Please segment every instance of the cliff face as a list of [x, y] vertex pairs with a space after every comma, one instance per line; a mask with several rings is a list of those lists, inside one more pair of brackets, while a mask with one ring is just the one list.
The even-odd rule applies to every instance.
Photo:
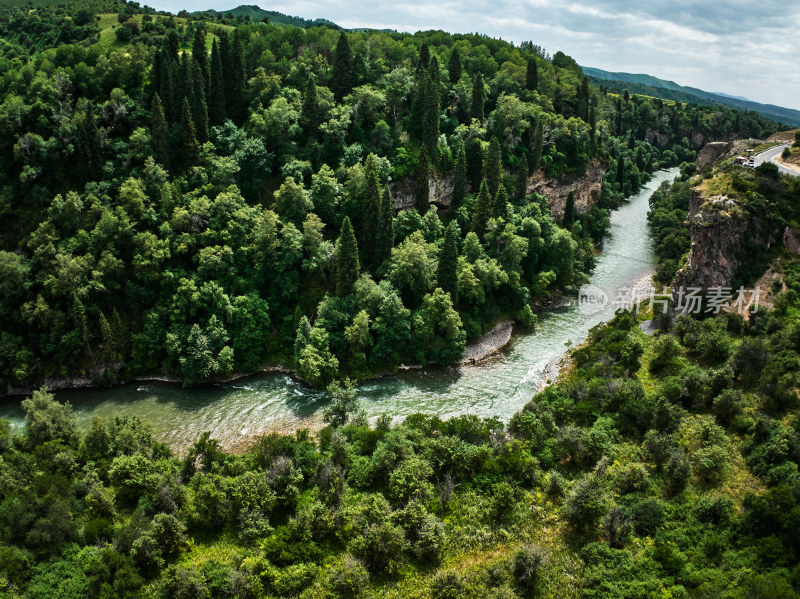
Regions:
[[[453, 198], [454, 174], [451, 172], [442, 177], [437, 178], [432, 175], [429, 176], [429, 196], [428, 201], [440, 207], [450, 207]], [[413, 207], [415, 202], [415, 189], [416, 183], [414, 178], [410, 177], [400, 180], [390, 182], [389, 186], [392, 199], [396, 210], [403, 210]]]
[[568, 182], [547, 178], [543, 171], [538, 171], [528, 180], [527, 193], [537, 193], [546, 197], [555, 220], [561, 220], [564, 214], [567, 198], [571, 191], [574, 196], [576, 214], [587, 214], [600, 198], [602, 179], [607, 170], [607, 165], [598, 159], [593, 159], [589, 165], [584, 175]]
[[693, 191], [690, 202], [690, 209], [687, 222], [691, 235], [691, 245], [687, 266], [676, 274], [674, 288], [683, 288], [698, 287], [704, 289], [711, 287], [731, 287], [736, 272], [741, 263], [739, 255], [742, 243], [747, 235], [753, 235], [757, 243], [769, 247], [772, 235], [768, 231], [764, 231], [758, 219], [739, 206], [735, 200], [723, 195], [706, 198], [698, 191]]
[[731, 149], [733, 144], [730, 142], [711, 142], [702, 147], [698, 153], [696, 162], [698, 173], [708, 166], [710, 166]]

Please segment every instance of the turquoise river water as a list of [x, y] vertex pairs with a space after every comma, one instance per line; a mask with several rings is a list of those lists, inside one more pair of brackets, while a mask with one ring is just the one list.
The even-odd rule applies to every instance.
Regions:
[[[604, 292], [611, 300], [605, 309], [590, 313], [575, 302], [541, 313], [535, 331], [516, 334], [500, 354], [479, 365], [454, 368], [425, 368], [363, 383], [358, 388], [358, 394], [369, 416], [373, 418], [385, 413], [400, 418], [416, 412], [436, 414], [443, 418], [463, 414], [507, 419], [530, 400], [541, 381], [545, 366], [586, 337], [589, 329], [613, 316], [613, 302], [618, 289], [632, 286], [654, 271], [654, 259], [646, 219], [649, 197], [662, 182], [676, 178], [678, 169], [657, 172], [649, 183], [611, 216], [611, 228], [591, 277], [591, 284]], [[108, 418], [118, 415], [137, 416], [150, 423], [159, 438], [178, 450], [185, 448], [204, 431], [209, 431], [227, 447], [237, 447], [260, 433], [320, 427], [327, 394], [311, 390], [286, 375], [261, 375], [227, 384], [191, 389], [168, 383], [133, 383], [110, 389], [77, 390], [57, 392], [57, 399], [70, 402], [82, 424], [87, 424], [95, 415]], [[0, 403], [0, 417], [11, 420], [15, 427], [22, 427], [23, 417], [19, 398], [7, 398]]]

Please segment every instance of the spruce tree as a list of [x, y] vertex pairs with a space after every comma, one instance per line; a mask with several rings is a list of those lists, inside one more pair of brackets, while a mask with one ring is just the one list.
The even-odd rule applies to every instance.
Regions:
[[454, 176], [453, 198], [451, 205], [451, 210], [457, 210], [463, 204], [467, 191], [467, 168], [465, 148], [462, 141], [458, 148]]
[[394, 208], [390, 192], [388, 186], [385, 186], [381, 198], [375, 247], [375, 262], [376, 266], [380, 266], [384, 260], [390, 256], [392, 248], [394, 244], [394, 230], [393, 226], [394, 212]]
[[481, 183], [478, 195], [475, 202], [475, 206], [472, 218], [471, 226], [471, 230], [477, 235], [479, 239], [483, 239], [488, 221], [491, 215], [492, 207], [492, 199], [485, 179]]
[[492, 217], [496, 218], [505, 217], [507, 211], [508, 195], [504, 185], [501, 183], [498, 188], [497, 192], [494, 197], [492, 205]]
[[160, 97], [157, 93], [154, 97], [152, 107], [151, 133], [156, 159], [162, 166], [169, 167], [168, 129]]
[[616, 179], [620, 186], [623, 184], [625, 177], [625, 168], [624, 159], [621, 155], [617, 161], [617, 168]]
[[573, 223], [575, 219], [575, 208], [574, 193], [570, 191], [567, 198], [565, 206], [564, 217], [563, 216], [562, 226], [567, 229], [571, 229]]
[[484, 117], [485, 97], [484, 83], [482, 74], [478, 73], [474, 80], [472, 92], [471, 105], [471, 117], [482, 121]]
[[224, 121], [226, 116], [225, 99], [225, 77], [219, 45], [215, 38], [212, 44], [208, 104], [208, 114], [210, 124], [214, 126], [221, 125]]
[[530, 91], [537, 91], [538, 87], [538, 66], [534, 57], [530, 57], [527, 62], [526, 77], [525, 88]]
[[502, 176], [501, 147], [498, 139], [494, 137], [491, 139], [484, 165], [484, 178], [488, 184], [489, 192], [493, 198], [496, 194], [502, 182]]
[[[438, 165], [439, 161], [438, 143], [439, 137], [439, 83], [430, 74], [424, 81], [425, 90], [424, 97], [422, 131], [422, 140], [427, 150], [428, 156], [433, 165]], [[431, 61], [432, 66], [438, 63], [434, 57]]]
[[184, 163], [187, 167], [196, 165], [198, 163], [200, 154], [200, 146], [197, 139], [195, 128], [188, 99], [184, 98], [182, 107], [181, 128], [183, 157]]
[[168, 57], [171, 62], [179, 62], [180, 40], [176, 31], [173, 29], [168, 32], [167, 38], [167, 49]]
[[425, 146], [421, 146], [418, 160], [415, 172], [416, 183], [415, 190], [415, 207], [420, 214], [424, 215], [427, 211], [429, 207], [429, 199], [430, 191], [429, 180], [430, 168], [428, 155]]
[[352, 293], [354, 285], [360, 274], [360, 269], [358, 253], [358, 246], [350, 219], [346, 216], [343, 220], [339, 238], [336, 243], [334, 252], [335, 288], [337, 297], [344, 297]]
[[234, 33], [233, 46], [231, 56], [231, 76], [229, 81], [226, 81], [226, 87], [228, 94], [226, 101], [226, 105], [228, 116], [234, 120], [237, 124], [241, 124], [246, 118], [246, 99], [245, 95], [246, 85], [246, 69], [244, 49], [244, 43], [240, 29], [237, 28]]
[[192, 57], [194, 61], [199, 68], [199, 72], [202, 78], [204, 90], [209, 90], [209, 69], [206, 42], [206, 30], [201, 26], [195, 30], [192, 49]]
[[429, 47], [427, 43], [423, 43], [420, 49], [419, 58], [415, 75], [417, 80], [420, 80], [423, 74], [429, 71], [430, 55], [430, 51]]
[[438, 284], [444, 291], [449, 292], [453, 303], [458, 302], [457, 283], [458, 238], [457, 225], [455, 221], [451, 221], [445, 232], [442, 248], [439, 255], [438, 274]]
[[334, 52], [333, 61], [331, 72], [330, 88], [333, 93], [336, 100], [340, 101], [348, 94], [352, 91], [355, 83], [355, 76], [352, 52], [351, 51], [347, 34], [342, 30]]
[[514, 196], [513, 198], [516, 203], [522, 203], [527, 195], [527, 188], [529, 176], [528, 157], [524, 157], [520, 162], [515, 183]]
[[373, 268], [379, 264], [375, 252], [378, 233], [381, 196], [377, 159], [374, 154], [370, 154], [367, 158], [365, 166], [365, 190], [362, 207], [363, 211], [361, 226], [361, 235], [359, 239], [359, 246], [365, 256], [364, 263], [366, 267]]
[[303, 349], [310, 343], [311, 339], [312, 326], [307, 316], [303, 315], [300, 319], [296, 333], [294, 348], [294, 358], [295, 366], [299, 366], [300, 355]]
[[536, 127], [532, 145], [532, 150], [529, 156], [529, 173], [533, 174], [538, 171], [542, 156], [543, 151], [544, 137], [543, 125], [540, 121]]
[[450, 83], [455, 84], [460, 80], [462, 72], [462, 63], [460, 53], [457, 47], [454, 47], [451, 52], [448, 64], [448, 72]]
[[200, 66], [192, 59], [194, 69], [192, 103], [192, 114], [195, 125], [196, 132], [199, 142], [203, 143], [208, 140], [208, 110], [206, 101], [205, 84]]
[[316, 83], [312, 79], [307, 86], [302, 97], [302, 104], [300, 121], [303, 128], [303, 132], [306, 139], [316, 137], [319, 124], [319, 108]]

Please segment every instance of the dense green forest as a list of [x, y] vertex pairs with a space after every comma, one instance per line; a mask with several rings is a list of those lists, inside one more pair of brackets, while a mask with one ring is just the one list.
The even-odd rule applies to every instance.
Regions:
[[593, 331], [587, 344], [574, 352], [568, 379], [539, 394], [508, 422], [465, 416], [443, 421], [431, 416], [412, 416], [394, 427], [389, 417], [367, 427], [351, 386], [339, 386], [325, 416], [330, 425], [312, 438], [307, 431], [262, 437], [242, 456], [227, 454], [205, 434], [182, 459], [172, 454], [135, 418], [97, 419], [82, 433], [71, 410], [43, 390], [24, 401], [28, 425], [14, 437], [5, 425], [0, 434], [0, 596], [68, 599], [74, 597], [430, 597], [434, 599], [539, 597], [797, 599], [799, 585], [800, 451], [797, 388], [800, 383], [799, 270], [791, 267], [784, 278], [792, 291], [777, 311], [696, 320], [682, 315], [672, 328], [649, 338], [627, 312]]
[[[778, 126], [753, 114], [599, 94], [573, 60], [559, 51], [551, 58], [531, 42], [518, 46], [486, 37], [429, 31], [414, 35], [281, 26], [231, 17], [169, 16], [134, 4], [104, 3], [4, 10], [0, 15], [0, 156], [0, 317], [7, 324], [0, 335], [0, 380], [6, 389], [32, 385], [46, 377], [85, 375], [99, 384], [164, 372], [194, 384], [279, 361], [296, 368], [301, 377], [320, 387], [342, 376], [361, 377], [392, 370], [402, 363], [451, 363], [466, 345], [503, 316], [533, 324], [532, 308], [555, 291], [578, 287], [593, 264], [593, 247], [605, 230], [608, 209], [639, 187], [651, 170], [692, 160], [699, 141], [732, 133], [762, 137]], [[592, 159], [607, 167], [601, 200], [587, 215], [567, 206], [564, 222], [555, 222], [545, 198], [525, 192], [528, 176], [540, 170], [559, 181], [582, 176]], [[429, 204], [427, 177], [453, 179], [452, 206]], [[414, 209], [396, 211], [389, 182], [417, 181]]]
[[[0, 380], [3, 389], [35, 384], [46, 377], [87, 374], [101, 384], [162, 371], [193, 384], [282, 360], [332, 395], [322, 431], [260, 437], [243, 455], [228, 454], [206, 433], [182, 456], [176, 455], [136, 418], [97, 419], [84, 431], [69, 405], [58, 403], [44, 387], [23, 401], [27, 424], [17, 432], [0, 420], [0, 598], [167, 597], [461, 598], [572, 597], [651, 599], [797, 599], [800, 586], [800, 407], [800, 263], [785, 259], [773, 310], [700, 319], [682, 316], [650, 337], [637, 324], [651, 314], [621, 313], [575, 350], [561, 381], [540, 393], [507, 423], [465, 415], [445, 421], [420, 414], [394, 425], [390, 414], [368, 425], [351, 381], [410, 362], [458, 360], [465, 344], [504, 316], [533, 325], [535, 307], [559, 290], [568, 291], [585, 281], [612, 210], [657, 168], [681, 165], [682, 181], [653, 195], [651, 217], [662, 281], [670, 281], [689, 249], [685, 221], [692, 184], [701, 182], [740, 198], [742, 208], [776, 229], [795, 222], [800, 188], [767, 166], [748, 172], [722, 166], [690, 180], [699, 143], [736, 134], [763, 138], [779, 126], [751, 113], [600, 93], [565, 54], [469, 34], [345, 32], [326, 26], [303, 28], [204, 15], [164, 15], [135, 4], [24, 5], [0, 13]], [[555, 219], [546, 198], [526, 192], [534, 173], [563, 182], [581, 177], [593, 162], [605, 168], [601, 197], [586, 215], [568, 200], [561, 220]], [[429, 178], [454, 181], [450, 206], [430, 203]], [[398, 212], [389, 184], [410, 181], [414, 204]], [[755, 252], [738, 277], [756, 277], [774, 255]]]

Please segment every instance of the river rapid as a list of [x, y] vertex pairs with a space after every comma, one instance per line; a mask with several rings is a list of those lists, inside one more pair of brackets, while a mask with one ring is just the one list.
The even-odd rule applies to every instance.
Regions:
[[[613, 317], [613, 302], [618, 289], [629, 288], [651, 275], [655, 262], [646, 218], [649, 198], [663, 181], [672, 181], [678, 174], [678, 168], [656, 172], [642, 190], [611, 215], [611, 227], [589, 282], [605, 293], [610, 301], [605, 309], [590, 313], [575, 302], [541, 313], [535, 331], [515, 334], [502, 352], [478, 365], [406, 371], [359, 385], [358, 395], [370, 419], [386, 413], [397, 419], [419, 412], [438, 415], [443, 418], [464, 414], [508, 419], [529, 401], [541, 383], [545, 367], [572, 346], [584, 340], [591, 328]], [[158, 438], [179, 451], [188, 447], [205, 430], [229, 449], [241, 449], [255, 436], [273, 431], [290, 432], [300, 428], [316, 429], [322, 425], [321, 413], [327, 401], [327, 394], [310, 389], [286, 375], [261, 375], [226, 384], [190, 389], [168, 383], [131, 383], [117, 388], [62, 391], [56, 394], [57, 400], [70, 402], [81, 424], [86, 427], [93, 417], [136, 416], [150, 423]], [[10, 420], [16, 429], [23, 425], [24, 417], [19, 398], [7, 398], [0, 403], [0, 417]]]

